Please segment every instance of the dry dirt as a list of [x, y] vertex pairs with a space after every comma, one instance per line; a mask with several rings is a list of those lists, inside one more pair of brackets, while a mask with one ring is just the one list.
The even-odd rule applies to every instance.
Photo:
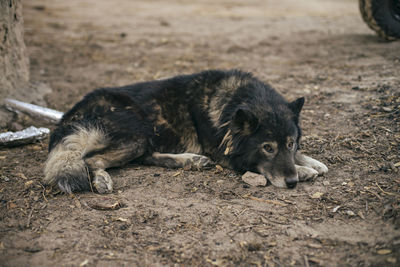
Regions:
[[[302, 117], [304, 152], [326, 163], [330, 169], [329, 173], [310, 182], [303, 183], [293, 190], [278, 189], [271, 186], [248, 188], [233, 171], [216, 169], [200, 172], [131, 165], [110, 171], [116, 185], [114, 194], [104, 196], [89, 192], [72, 195], [56, 194], [43, 187], [41, 181], [43, 164], [47, 154], [47, 141], [26, 146], [0, 150], [0, 266], [146, 266], [172, 265], [183, 266], [399, 266], [400, 259], [400, 42], [383, 42], [361, 21], [356, 0], [310, 0], [306, 1], [238, 0], [172, 0], [113, 1], [99, 0], [38, 0], [24, 1], [25, 37], [31, 60], [31, 81], [48, 84], [54, 91], [46, 96], [47, 106], [63, 111], [67, 110], [86, 93], [97, 87], [121, 85], [212, 68], [238, 68], [249, 71], [275, 87], [290, 100], [305, 95], [306, 103]], [[23, 116], [15, 119], [23, 126], [46, 124]], [[98, 203], [119, 204], [114, 210], [97, 210]]]

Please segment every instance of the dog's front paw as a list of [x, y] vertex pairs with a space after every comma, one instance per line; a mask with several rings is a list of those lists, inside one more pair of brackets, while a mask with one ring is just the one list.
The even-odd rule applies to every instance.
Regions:
[[298, 173], [298, 177], [300, 182], [301, 182], [316, 178], [318, 175], [319, 174], [318, 171], [312, 168], [304, 166], [296, 165], [295, 166]]
[[92, 184], [96, 191], [100, 194], [102, 194], [111, 193], [113, 189], [113, 182], [109, 174], [104, 170], [97, 170], [95, 171], [94, 172], [94, 176], [92, 180]]
[[319, 175], [322, 175], [328, 172], [328, 170], [327, 166], [323, 163], [317, 160], [314, 159], [313, 158], [314, 162], [311, 167], [312, 168], [317, 171]]
[[326, 165], [319, 161], [308, 156], [306, 156], [298, 152], [295, 157], [296, 164], [300, 165], [300, 166], [312, 168], [318, 172], [318, 175], [322, 175], [328, 172], [328, 169]]

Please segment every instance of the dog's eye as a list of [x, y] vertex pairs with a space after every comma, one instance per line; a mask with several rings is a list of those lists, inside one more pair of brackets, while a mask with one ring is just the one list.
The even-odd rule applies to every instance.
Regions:
[[293, 150], [294, 148], [294, 142], [293, 141], [289, 141], [287, 145], [287, 147], [289, 150]]
[[274, 153], [274, 151], [273, 147], [269, 144], [265, 144], [263, 147], [266, 152], [269, 153]]

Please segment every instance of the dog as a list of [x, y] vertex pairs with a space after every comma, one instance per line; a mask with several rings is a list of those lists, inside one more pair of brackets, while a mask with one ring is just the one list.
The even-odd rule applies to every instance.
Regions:
[[313, 178], [329, 171], [324, 164], [300, 153], [299, 146], [302, 133], [299, 124], [299, 116], [305, 100], [303, 97], [289, 103], [275, 90], [269, 85], [260, 81], [251, 74], [237, 70], [207, 70], [199, 73], [146, 82], [115, 88], [100, 88], [88, 94], [63, 116], [50, 138], [49, 145], [49, 153], [44, 170], [44, 183], [56, 187], [65, 193], [94, 190], [101, 194], [113, 192], [113, 182], [106, 170], [112, 167], [119, 167], [130, 162], [176, 168], [206, 169], [218, 164], [242, 174], [248, 171], [264, 175], [274, 186], [284, 188], [294, 188], [298, 182]]

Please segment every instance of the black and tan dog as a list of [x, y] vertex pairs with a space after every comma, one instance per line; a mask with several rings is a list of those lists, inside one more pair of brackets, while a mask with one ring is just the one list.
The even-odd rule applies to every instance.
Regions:
[[140, 83], [123, 87], [98, 89], [89, 94], [64, 115], [56, 130], [52, 134], [49, 146], [49, 154], [45, 169], [44, 183], [59, 187], [63, 192], [90, 190], [91, 186], [100, 193], [110, 193], [114, 185], [106, 169], [121, 166], [131, 161], [174, 168], [189, 167], [196, 169], [206, 168], [216, 163], [242, 173], [249, 171], [262, 174], [275, 186], [293, 188], [298, 182], [327, 172], [327, 167], [319, 161], [303, 155], [298, 150], [301, 131], [299, 124], [299, 115], [304, 103], [304, 97], [289, 103], [271, 87], [255, 78], [250, 74], [235, 70], [229, 71], [212, 70], [190, 75], [179, 76], [167, 79]]

